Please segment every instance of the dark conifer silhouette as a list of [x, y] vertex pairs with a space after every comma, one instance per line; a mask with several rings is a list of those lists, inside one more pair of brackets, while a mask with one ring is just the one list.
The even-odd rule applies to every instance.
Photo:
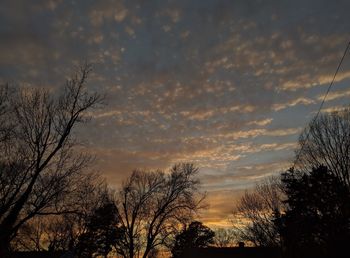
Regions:
[[96, 209], [87, 222], [86, 228], [86, 232], [85, 232], [79, 236], [78, 243], [76, 249], [76, 254], [80, 257], [92, 257], [98, 255], [105, 257], [111, 252], [112, 248], [123, 234], [122, 230], [119, 226], [119, 222], [117, 208], [113, 201], [108, 201], [100, 207]]
[[197, 248], [204, 248], [214, 244], [214, 239], [215, 233], [209, 228], [205, 226], [199, 221], [195, 221], [190, 223], [188, 227], [183, 229], [178, 235], [176, 235], [173, 247], [171, 251], [172, 253], [172, 257], [177, 258], [182, 256], [185, 251], [190, 249]]
[[282, 175], [282, 185], [287, 197], [287, 208], [286, 212], [280, 219], [276, 220], [279, 225], [283, 242], [286, 249], [285, 256], [290, 257], [344, 257], [347, 252], [347, 243], [350, 238], [350, 194], [346, 185], [328, 169], [324, 165], [314, 169], [308, 173], [296, 171], [291, 169]]

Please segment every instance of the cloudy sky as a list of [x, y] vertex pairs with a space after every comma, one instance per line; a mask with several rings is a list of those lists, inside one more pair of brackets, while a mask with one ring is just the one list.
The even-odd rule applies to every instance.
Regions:
[[[350, 1], [316, 0], [271, 1], [195, 0], [113, 0], [104, 1], [82, 0], [50, 0], [34, 1], [0, 0], [0, 81], [25, 86], [60, 87], [76, 65], [86, 60], [95, 64], [90, 78], [88, 88], [106, 94], [107, 106], [93, 113], [94, 120], [78, 130], [80, 137], [84, 139], [90, 151], [96, 155], [96, 168], [116, 187], [135, 168], [166, 168], [177, 162], [193, 162], [201, 168], [199, 176], [208, 195], [209, 208], [202, 215], [202, 220], [213, 226], [224, 225], [237, 197], [245, 189], [250, 187], [257, 181], [287, 168], [292, 160], [299, 133], [316, 112], [350, 37]], [[350, 89], [350, 57], [347, 56], [325, 105], [325, 112], [349, 103]]]

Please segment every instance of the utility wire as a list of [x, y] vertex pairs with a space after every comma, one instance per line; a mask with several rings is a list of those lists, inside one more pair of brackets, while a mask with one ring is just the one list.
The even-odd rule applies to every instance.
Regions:
[[[342, 57], [335, 72], [332, 80], [329, 85], [327, 90], [322, 101], [317, 113], [313, 119], [311, 120], [314, 121], [318, 118], [318, 117], [321, 112], [322, 109], [328, 95], [333, 85], [337, 75], [339, 71], [345, 57], [350, 47], [350, 41], [349, 41], [345, 49]], [[308, 130], [304, 141], [301, 144], [301, 146], [296, 156], [296, 158], [293, 164], [292, 168], [294, 169], [296, 165], [300, 158], [300, 156], [303, 150], [305, 143], [308, 139], [310, 135], [310, 130]]]

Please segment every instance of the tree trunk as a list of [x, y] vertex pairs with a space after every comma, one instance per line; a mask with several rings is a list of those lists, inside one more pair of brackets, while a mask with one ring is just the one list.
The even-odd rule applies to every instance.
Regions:
[[10, 247], [10, 239], [11, 233], [6, 228], [2, 227], [0, 227], [0, 257], [4, 257], [5, 258], [9, 257]]
[[149, 253], [151, 250], [148, 246], [147, 246], [145, 251], [143, 255], [143, 258], [147, 258]]
[[129, 254], [129, 258], [134, 258], [134, 247], [133, 238], [130, 238]]

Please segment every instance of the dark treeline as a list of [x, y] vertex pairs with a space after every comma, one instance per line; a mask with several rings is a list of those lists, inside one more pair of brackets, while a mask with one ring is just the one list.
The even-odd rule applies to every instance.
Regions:
[[77, 125], [88, 121], [92, 110], [102, 105], [103, 99], [100, 95], [88, 92], [85, 87], [91, 66], [85, 65], [72, 75], [61, 92], [5, 86], [1, 86], [0, 91], [0, 257], [9, 257], [17, 251], [32, 251], [52, 253], [65, 252], [75, 257], [106, 257], [112, 254], [124, 258], [145, 257], [157, 257], [160, 251], [168, 250], [173, 257], [182, 257], [187, 249], [212, 247], [234, 247], [239, 241], [253, 246], [280, 249], [283, 257], [341, 257], [346, 250], [350, 235], [350, 109], [322, 115], [312, 121], [300, 136], [299, 148], [296, 152], [295, 166], [278, 176], [266, 179], [244, 194], [235, 207], [232, 218], [232, 228], [212, 230], [196, 220], [198, 211], [205, 207], [197, 176], [199, 169], [191, 163], [176, 164], [167, 171], [156, 170], [152, 171], [135, 170], [117, 190], [113, 189], [96, 173], [92, 172], [92, 158], [83, 151], [78, 139], [74, 133]]
[[237, 205], [234, 212], [235, 232], [239, 239], [261, 247], [274, 247], [281, 248], [283, 257], [347, 257], [347, 245], [350, 240], [350, 176], [349, 172], [350, 164], [350, 111], [347, 107], [334, 113], [324, 114], [313, 120], [300, 136], [299, 147], [296, 151], [295, 166], [278, 176], [270, 178], [257, 185], [253, 191], [246, 192]]
[[92, 157], [82, 151], [82, 147], [74, 133], [76, 126], [89, 120], [88, 114], [103, 103], [102, 96], [86, 91], [86, 80], [92, 68], [88, 65], [84, 65], [67, 81], [63, 90], [59, 92], [35, 88], [31, 89], [3, 85], [0, 89], [0, 142], [1, 146], [0, 173], [0, 257], [10, 256], [16, 251], [46, 251], [51, 253], [65, 251], [76, 257], [85, 257], [106, 256], [112, 252], [123, 257], [146, 257], [155, 256], [159, 247], [171, 247], [174, 238], [184, 225], [188, 225], [193, 219], [201, 205], [204, 195], [199, 192], [199, 182], [196, 177], [199, 169], [191, 164], [176, 164], [168, 171], [149, 171], [135, 170], [124, 182], [118, 191], [111, 189], [98, 174], [92, 172]]

